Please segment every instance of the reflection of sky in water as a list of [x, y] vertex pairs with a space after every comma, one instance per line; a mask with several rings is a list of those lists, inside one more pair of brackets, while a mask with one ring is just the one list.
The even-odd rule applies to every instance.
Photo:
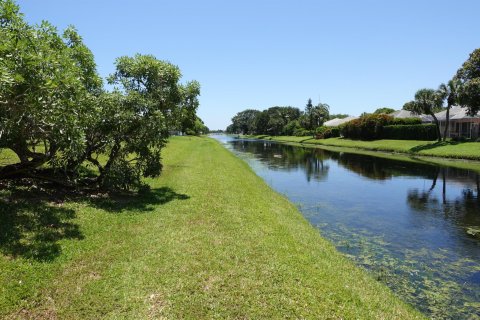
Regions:
[[254, 141], [236, 141], [223, 137], [226, 146], [248, 162], [257, 174], [276, 190], [285, 195], [298, 206], [306, 218], [342, 251], [370, 270], [406, 300], [433, 317], [448, 318], [467, 318], [480, 312], [480, 237], [469, 235], [466, 230], [480, 230], [480, 202], [478, 198], [478, 174], [464, 170], [448, 169], [365, 156], [347, 154]]

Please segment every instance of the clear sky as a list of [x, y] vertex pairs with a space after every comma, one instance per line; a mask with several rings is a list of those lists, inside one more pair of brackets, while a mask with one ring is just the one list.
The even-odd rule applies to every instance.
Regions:
[[179, 66], [183, 74], [183, 81], [196, 79], [202, 84], [201, 105], [198, 113], [210, 129], [225, 129], [234, 114], [247, 108], [264, 109], [273, 106], [294, 106], [303, 109], [308, 98], [330, 104], [332, 113], [346, 113], [355, 115], [381, 107], [401, 108], [404, 103], [412, 99], [416, 90], [426, 87], [435, 88], [441, 83], [449, 80], [474, 49], [480, 47], [480, 0], [399, 0], [395, 1], [375, 0], [329, 0], [296, 1], [266, 0], [217, 1], [155, 0], [115, 1], [109, 0], [22, 0], [18, 2], [28, 22], [36, 23], [46, 19], [62, 30], [69, 24], [76, 26], [87, 45], [94, 53], [100, 74], [105, 77], [114, 71], [114, 58], [137, 53], [152, 54]]

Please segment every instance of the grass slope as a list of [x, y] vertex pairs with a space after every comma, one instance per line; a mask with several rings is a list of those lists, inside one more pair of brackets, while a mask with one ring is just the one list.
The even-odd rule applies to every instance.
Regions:
[[423, 317], [403, 303], [386, 288], [341, 255], [307, 222], [290, 202], [272, 190], [242, 161], [234, 156], [211, 138], [172, 138], [164, 153], [164, 172], [161, 177], [150, 181], [152, 193], [134, 198], [74, 200], [55, 203], [40, 199], [0, 201], [0, 318], [66, 318], [70, 319], [165, 318], [252, 318], [407, 319]]
[[[442, 142], [418, 141], [406, 140], [386, 140], [364, 141], [345, 139], [341, 138], [319, 139], [318, 140], [311, 137], [281, 136], [272, 136], [260, 135], [258, 136], [246, 136], [251, 138], [269, 140], [281, 142], [296, 143], [304, 145], [314, 145], [333, 147], [357, 149], [371, 151], [378, 151], [400, 153], [404, 153], [411, 157], [416, 156], [431, 157], [451, 159], [455, 159], [472, 160], [476, 161], [480, 160], [480, 142], [456, 142], [452, 141]], [[466, 168], [480, 168], [480, 164], [473, 162], [471, 166], [463, 166]], [[455, 165], [451, 162], [445, 164]]]

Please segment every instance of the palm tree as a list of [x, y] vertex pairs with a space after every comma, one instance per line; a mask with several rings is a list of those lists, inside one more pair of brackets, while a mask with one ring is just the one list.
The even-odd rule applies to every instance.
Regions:
[[444, 142], [446, 139], [449, 126], [449, 120], [450, 110], [453, 105], [458, 104], [458, 94], [461, 84], [461, 80], [454, 78], [446, 84], [442, 83], [438, 88], [437, 93], [442, 101], [443, 102], [446, 98], [447, 104], [446, 117], [446, 121], [443, 138]]
[[432, 89], [419, 89], [415, 94], [415, 100], [413, 104], [411, 104], [411, 111], [414, 113], [419, 115], [423, 113], [432, 116], [437, 129], [438, 141], [441, 142], [441, 136], [439, 123], [435, 113], [441, 110], [442, 104], [442, 99], [436, 91]]
[[312, 111], [313, 117], [316, 127], [320, 126], [329, 115], [329, 110], [330, 106], [328, 104], [324, 103], [318, 103], [313, 109]]

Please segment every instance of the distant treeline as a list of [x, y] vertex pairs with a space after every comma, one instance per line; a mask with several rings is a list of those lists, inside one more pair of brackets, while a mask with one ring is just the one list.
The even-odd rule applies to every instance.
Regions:
[[299, 108], [288, 106], [275, 106], [263, 111], [248, 109], [238, 113], [232, 118], [232, 124], [227, 127], [226, 132], [238, 134], [257, 134], [280, 135], [291, 135], [304, 136], [313, 135], [316, 128], [322, 126], [325, 121], [335, 118], [344, 118], [349, 115], [343, 114], [330, 114], [329, 109], [329, 105], [325, 103], [320, 103], [313, 105], [312, 100], [309, 98], [305, 108], [302, 112]]

